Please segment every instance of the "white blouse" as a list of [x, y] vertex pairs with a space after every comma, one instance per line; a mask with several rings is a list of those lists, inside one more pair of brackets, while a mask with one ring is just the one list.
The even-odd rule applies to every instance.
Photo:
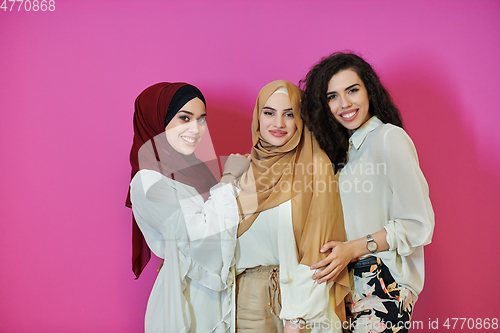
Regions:
[[239, 218], [235, 195], [236, 188], [229, 184], [218, 184], [210, 190], [211, 197], [205, 202], [195, 188], [170, 179], [155, 171], [141, 169], [131, 181], [131, 199], [134, 216], [149, 246], [155, 255], [165, 260], [151, 292], [146, 311], [145, 332], [175, 333], [180, 332], [225, 332], [229, 329], [231, 306], [231, 288], [234, 278], [230, 269], [234, 262], [234, 252], [236, 244], [236, 234]]
[[310, 326], [317, 324], [310, 332], [342, 332], [340, 321], [335, 312], [332, 283], [317, 284], [312, 278], [314, 271], [304, 264], [299, 265], [291, 215], [291, 201], [288, 201], [277, 207], [261, 212], [251, 226], [238, 240], [236, 251], [236, 259], [237, 273], [240, 274], [244, 269], [258, 266], [279, 265], [279, 270], [282, 308], [279, 317], [284, 319], [304, 318]]
[[357, 239], [385, 228], [387, 232], [386, 239], [391, 249], [374, 254], [388, 267], [396, 282], [412, 291], [415, 301], [422, 290], [424, 281], [424, 253], [423, 246], [431, 242], [434, 226], [434, 215], [429, 196], [428, 185], [419, 166], [417, 154], [412, 141], [402, 128], [389, 124], [383, 124], [377, 117], [373, 117], [353, 133], [350, 139], [349, 160], [340, 173], [339, 184], [344, 215], [345, 227], [348, 240]]

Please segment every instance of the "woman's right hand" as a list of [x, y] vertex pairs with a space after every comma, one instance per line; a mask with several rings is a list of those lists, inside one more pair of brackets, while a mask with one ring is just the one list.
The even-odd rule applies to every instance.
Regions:
[[[349, 242], [331, 241], [324, 244], [320, 250], [321, 253], [324, 253], [331, 249], [331, 253], [324, 259], [310, 266], [312, 270], [320, 269], [322, 270], [311, 277], [316, 280], [318, 284], [325, 282], [329, 283], [329, 282], [333, 281], [352, 260], [356, 258], [355, 247], [359, 244], [358, 240]], [[366, 241], [358, 246], [365, 246]]]
[[224, 166], [224, 170], [223, 172], [224, 174], [229, 173], [235, 177], [237, 178], [243, 175], [244, 172], [249, 168], [250, 162], [250, 155], [248, 154], [244, 155], [238, 154], [231, 154], [228, 158]]

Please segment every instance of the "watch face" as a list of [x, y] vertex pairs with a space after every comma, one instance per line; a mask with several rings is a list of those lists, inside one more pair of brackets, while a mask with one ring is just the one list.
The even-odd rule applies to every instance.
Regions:
[[373, 241], [367, 243], [367, 249], [371, 252], [373, 253], [376, 252], [377, 248], [377, 244]]

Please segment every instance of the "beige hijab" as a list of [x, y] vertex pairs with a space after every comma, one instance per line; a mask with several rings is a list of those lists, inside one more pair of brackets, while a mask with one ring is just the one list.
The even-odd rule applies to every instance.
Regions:
[[[310, 266], [327, 256], [319, 252], [322, 245], [332, 240], [345, 241], [344, 221], [337, 180], [328, 157], [302, 122], [300, 115], [300, 103], [303, 95], [300, 89], [289, 81], [279, 80], [270, 83], [263, 87], [258, 96], [253, 114], [252, 131], [253, 146], [251, 154], [251, 162], [249, 170], [241, 177], [238, 185], [241, 189], [238, 201], [242, 220], [238, 229], [238, 237], [248, 230], [260, 212], [276, 207], [290, 199], [292, 204], [292, 223], [300, 263]], [[281, 87], [285, 87], [289, 95], [297, 128], [295, 134], [282, 146], [272, 146], [263, 139], [260, 132], [259, 119], [262, 109], [270, 96]], [[345, 320], [344, 298], [351, 288], [346, 267], [335, 280], [334, 288], [336, 311], [341, 320]]]

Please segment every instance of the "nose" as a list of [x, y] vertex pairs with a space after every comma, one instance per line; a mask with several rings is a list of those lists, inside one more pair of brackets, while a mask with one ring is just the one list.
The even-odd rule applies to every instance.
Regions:
[[279, 116], [275, 117], [274, 125], [279, 128], [285, 127], [284, 126], [284, 117], [282, 116]]
[[195, 133], [195, 134], [199, 132], [200, 123], [199, 125], [198, 121], [194, 120], [189, 122], [189, 130], [191, 133]]
[[341, 105], [343, 109], [348, 108], [352, 106], [352, 104], [349, 99], [347, 95], [343, 95], [342, 97], [341, 95]]

